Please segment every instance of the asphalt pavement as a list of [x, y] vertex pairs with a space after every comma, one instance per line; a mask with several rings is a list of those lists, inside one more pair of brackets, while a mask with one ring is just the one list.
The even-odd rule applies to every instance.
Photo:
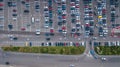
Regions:
[[[82, 55], [69, 55], [71, 56], [63, 55], [59, 55], [43, 54], [31, 54], [27, 53], [29, 54], [23, 53], [18, 53], [6, 52], [4, 56], [4, 58], [2, 57], [4, 61], [4, 62], [6, 61], [10, 62], [10, 65], [19, 65], [17, 66], [21, 65], [31, 67], [70, 67], [70, 65], [74, 65], [74, 67], [82, 67], [80, 66], [85, 67], [119, 67], [120, 63], [119, 65], [120, 61], [120, 57], [118, 56], [103, 56], [101, 57], [105, 57], [108, 59], [105, 61], [100, 60], [102, 59], [95, 59], [91, 56], [88, 56], [84, 54]], [[3, 60], [2, 62], [0, 62], [1, 63], [3, 64]]]

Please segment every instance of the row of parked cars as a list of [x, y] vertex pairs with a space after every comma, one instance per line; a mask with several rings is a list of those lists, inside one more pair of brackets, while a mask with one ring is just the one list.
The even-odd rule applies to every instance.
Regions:
[[92, 4], [92, 0], [85, 0], [84, 2], [83, 0], [84, 6], [84, 22], [85, 26], [84, 24], [85, 28], [85, 37], [93, 36], [94, 34], [94, 24], [93, 11]]
[[58, 1], [57, 2], [57, 7], [58, 21], [58, 29], [59, 27], [58, 31], [59, 33], [63, 33], [64, 35], [65, 36], [67, 32], [67, 19], [66, 21], [67, 15], [66, 4], [66, 0], [60, 0]]
[[103, 37], [108, 35], [108, 26], [107, 28], [108, 24], [107, 26], [108, 22], [107, 24], [107, 18], [106, 11], [107, 13], [106, 6], [106, 0], [100, 0], [97, 2], [97, 6], [98, 16], [98, 23], [99, 27], [98, 28], [98, 33], [100, 37]]
[[110, 10], [111, 18], [111, 22], [114, 23], [115, 23], [115, 19], [116, 15], [115, 13], [116, 13], [115, 0], [110, 0], [110, 8], [111, 12]]
[[44, 2], [46, 3], [44, 7], [44, 21], [45, 19], [44, 27], [47, 28], [52, 27], [52, 22], [53, 24], [52, 17], [52, 0], [47, 1], [49, 2]]
[[0, 0], [0, 30], [3, 30], [4, 26], [4, 9], [3, 11], [4, 7], [4, 3], [3, 0]]
[[94, 42], [94, 45], [97, 46], [103, 45], [106, 46], [120, 46], [120, 41], [109, 41], [105, 42]]
[[86, 43], [84, 42], [53, 42], [55, 43], [51, 42], [47, 42], [47, 43], [42, 42], [41, 45], [42, 46], [85, 46]]
[[79, 36], [80, 36], [81, 31], [81, 27], [80, 16], [80, 4], [79, 6], [80, 2], [79, 0], [71, 0], [70, 5], [71, 18], [71, 22], [72, 26], [71, 33], [72, 37], [76, 37], [75, 38]]
[[44, 23], [44, 27], [48, 30], [50, 31], [48, 32], [49, 31], [45, 32], [46, 39], [48, 42], [51, 38], [49, 37], [54, 36], [54, 30], [53, 25], [54, 27], [53, 22], [53, 6], [52, 8], [53, 4], [53, 1], [51, 0], [47, 0], [49, 1], [45, 1], [44, 10], [44, 19], [45, 19]]

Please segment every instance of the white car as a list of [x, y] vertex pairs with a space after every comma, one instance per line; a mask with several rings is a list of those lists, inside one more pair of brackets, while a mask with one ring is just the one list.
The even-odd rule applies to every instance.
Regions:
[[13, 17], [13, 20], [16, 21], [17, 21], [17, 17]]
[[61, 0], [62, 2], [66, 2], [66, 0]]
[[44, 17], [45, 21], [49, 21], [49, 17]]
[[80, 20], [80, 16], [76, 16], [76, 20]]
[[106, 58], [102, 57], [101, 59], [102, 61], [106, 61]]
[[66, 10], [62, 10], [62, 14], [67, 14]]
[[40, 19], [35, 19], [35, 22], [40, 22]]
[[35, 22], [35, 18], [33, 16], [31, 19], [31, 23], [34, 23]]
[[40, 29], [36, 29], [36, 35], [40, 35]]

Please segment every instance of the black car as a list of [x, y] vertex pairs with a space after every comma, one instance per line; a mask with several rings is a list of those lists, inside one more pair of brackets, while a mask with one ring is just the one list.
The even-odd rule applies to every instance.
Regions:
[[8, 6], [11, 7], [12, 7], [12, 2], [8, 2]]
[[58, 25], [61, 26], [62, 26], [62, 22], [58, 22]]
[[99, 27], [99, 32], [103, 32], [103, 28], [101, 27]]
[[35, 5], [35, 9], [40, 9], [40, 5]]
[[8, 27], [9, 29], [13, 29], [13, 25], [11, 24], [9, 24]]
[[73, 34], [76, 30], [75, 28], [74, 28], [70, 30], [72, 31]]
[[76, 19], [71, 19], [72, 24], [73, 23], [76, 23]]
[[3, 2], [3, 0], [0, 0], [0, 2]]
[[62, 23], [65, 24], [66, 22], [66, 20], [63, 20]]
[[41, 46], [44, 46], [44, 43], [41, 43]]
[[24, 10], [24, 13], [29, 13], [29, 10]]
[[21, 1], [22, 4], [25, 4], [25, 1]]
[[86, 26], [85, 29], [85, 31], [89, 31], [90, 29], [90, 27]]
[[49, 39], [51, 38], [46, 38], [47, 41], [51, 40]]
[[13, 40], [17, 40], [19, 38], [15, 37], [14, 36]]
[[17, 16], [17, 14], [12, 14], [12, 16]]
[[0, 11], [4, 10], [2, 9], [4, 8], [0, 8]]

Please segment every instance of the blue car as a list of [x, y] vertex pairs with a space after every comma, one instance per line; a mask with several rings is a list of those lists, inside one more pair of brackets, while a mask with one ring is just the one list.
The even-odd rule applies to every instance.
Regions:
[[66, 10], [66, 5], [62, 5], [62, 10]]

